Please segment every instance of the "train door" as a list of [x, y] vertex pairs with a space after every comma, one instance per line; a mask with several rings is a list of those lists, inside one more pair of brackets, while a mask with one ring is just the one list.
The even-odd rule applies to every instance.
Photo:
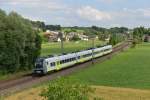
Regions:
[[61, 68], [60, 61], [58, 59], [56, 62], [56, 70], [60, 70]]

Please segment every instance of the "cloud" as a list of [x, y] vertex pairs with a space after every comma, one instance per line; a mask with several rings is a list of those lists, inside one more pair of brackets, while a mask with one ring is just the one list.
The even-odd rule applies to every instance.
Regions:
[[141, 12], [145, 17], [150, 17], [150, 8], [145, 8], [147, 9], [138, 9], [137, 11]]
[[133, 9], [123, 8], [124, 13], [125, 12], [133, 15], [134, 14], [135, 15], [147, 17], [150, 17], [150, 8], [143, 8]]
[[[44, 21], [48, 24], [60, 24], [65, 26], [73, 25], [71, 26], [78, 25], [89, 26], [93, 25], [106, 26], [106, 27], [111, 26], [130, 26], [145, 25], [149, 25], [150, 15], [150, 7], [148, 6], [142, 5], [144, 1], [146, 5], [148, 5], [147, 0], [141, 1], [139, 5], [137, 1], [137, 5], [132, 5], [132, 1], [130, 0], [89, 0], [88, 2], [85, 0], [75, 0], [77, 1], [71, 0], [0, 0], [0, 5], [1, 9], [6, 10], [8, 13], [13, 10], [17, 12], [23, 16], [27, 18], [29, 18], [33, 20], [40, 20]], [[95, 6], [96, 8], [93, 7]]]
[[99, 21], [106, 20], [110, 20], [111, 18], [110, 14], [106, 12], [98, 10], [89, 6], [84, 6], [86, 7], [83, 7], [77, 10], [77, 14], [82, 18], [86, 19], [90, 21]]
[[97, 1], [109, 4], [121, 2], [126, 1], [124, 0], [97, 0]]
[[109, 3], [115, 1], [113, 0], [97, 0], [100, 1]]
[[47, 21], [37, 16], [24, 15], [23, 16], [23, 17], [34, 21], [41, 21], [45, 22]]
[[1, 4], [8, 5], [16, 7], [19, 7], [24, 8], [22, 7], [27, 8], [37, 8], [37, 9], [41, 8], [41, 9], [45, 8], [51, 11], [52, 10], [62, 10], [66, 9], [66, 5], [62, 4], [59, 3], [58, 0], [0, 0], [1, 3], [0, 4], [3, 5]]

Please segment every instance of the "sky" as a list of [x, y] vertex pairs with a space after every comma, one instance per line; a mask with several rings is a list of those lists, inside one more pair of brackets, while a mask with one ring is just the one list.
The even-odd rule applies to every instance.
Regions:
[[63, 26], [90, 26], [94, 25], [102, 27], [120, 27], [122, 26], [131, 28], [139, 26], [143, 26], [148, 27], [150, 26], [150, 0], [0, 0], [0, 9], [4, 10], [8, 13], [12, 11], [14, 11], [18, 13], [24, 17], [33, 20], [38, 20], [43, 21], [47, 24], [55, 24], [53, 25], [59, 24]]

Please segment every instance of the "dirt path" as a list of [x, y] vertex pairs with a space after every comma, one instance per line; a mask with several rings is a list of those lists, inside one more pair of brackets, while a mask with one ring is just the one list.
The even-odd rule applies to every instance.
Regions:
[[150, 90], [142, 90], [138, 89], [124, 88], [113, 87], [101, 86], [94, 86], [92, 87], [96, 88], [95, 94], [94, 95], [100, 98], [102, 98], [102, 100], [150, 100]]
[[[99, 86], [93, 86], [91, 87], [95, 89], [95, 93], [92, 94], [92, 96], [100, 98], [103, 100], [150, 100], [150, 90], [142, 90], [138, 89], [124, 88], [115, 87]], [[39, 95], [41, 92], [45, 87], [41, 86], [40, 87], [28, 89], [21, 92], [16, 93], [5, 98], [5, 100], [44, 100], [44, 98]]]

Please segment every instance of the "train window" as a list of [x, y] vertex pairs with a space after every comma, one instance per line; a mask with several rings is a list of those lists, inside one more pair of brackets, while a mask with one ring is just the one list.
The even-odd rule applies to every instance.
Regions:
[[65, 60], [61, 60], [61, 64], [64, 64], [65, 62]]
[[84, 57], [88, 57], [92, 54], [86, 54], [84, 55], [82, 56]]
[[62, 64], [62, 60], [61, 59], [60, 64]]
[[52, 66], [52, 63], [49, 64]]
[[76, 60], [75, 56], [73, 59], [74, 60]]
[[66, 63], [66, 60], [63, 60], [63, 63]]
[[68, 61], [69, 63], [71, 60], [71, 58], [69, 58]]
[[51, 65], [51, 67], [55, 66], [55, 62], [53, 62], [49, 65]]
[[78, 59], [80, 59], [80, 56], [78, 56]]
[[69, 62], [69, 59], [67, 59], [67, 62]]

